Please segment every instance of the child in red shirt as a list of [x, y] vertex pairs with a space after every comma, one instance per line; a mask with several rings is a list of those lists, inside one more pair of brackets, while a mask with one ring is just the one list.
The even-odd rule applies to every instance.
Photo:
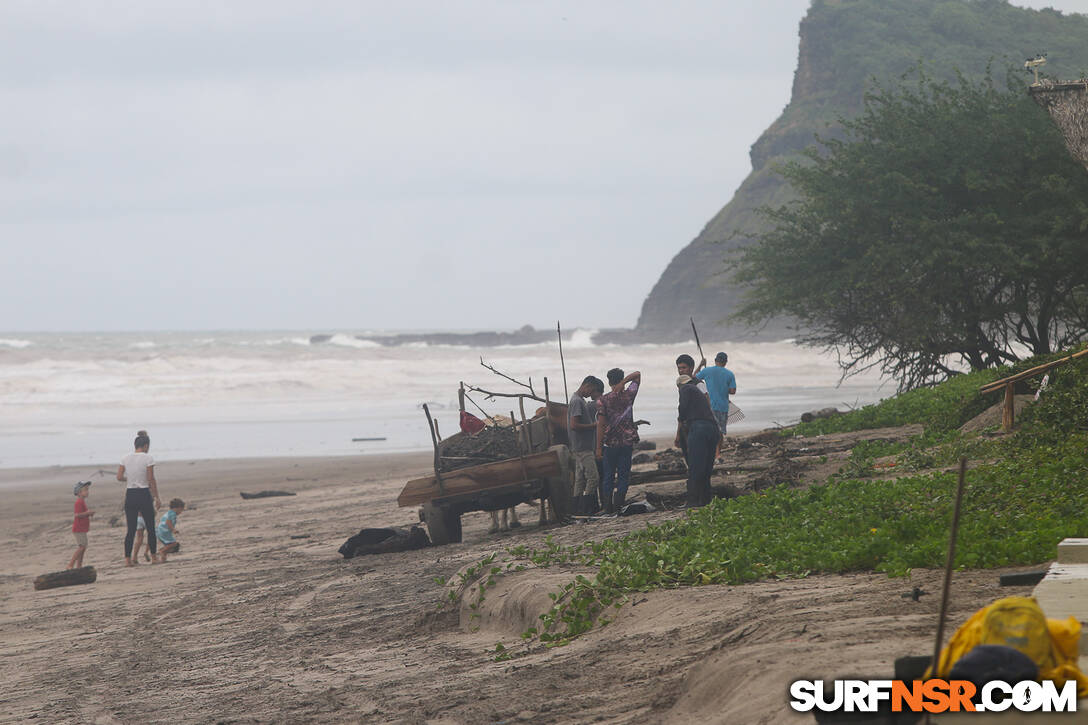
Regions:
[[83, 567], [83, 557], [88, 545], [87, 533], [90, 527], [90, 518], [96, 513], [87, 507], [86, 499], [89, 494], [90, 481], [75, 483], [74, 493], [77, 498], [74, 507], [74, 518], [72, 528], [77, 547], [68, 565], [68, 569]]

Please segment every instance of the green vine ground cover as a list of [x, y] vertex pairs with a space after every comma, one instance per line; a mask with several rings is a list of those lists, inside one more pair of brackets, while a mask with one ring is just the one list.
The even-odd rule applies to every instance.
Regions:
[[[511, 548], [510, 557], [542, 566], [573, 564], [599, 567], [596, 577], [577, 576], [552, 597], [555, 604], [542, 618], [542, 625], [522, 637], [559, 645], [609, 620], [608, 610], [620, 607], [631, 593], [655, 589], [708, 584], [739, 584], [768, 578], [872, 570], [903, 576], [913, 568], [943, 567], [955, 487], [954, 473], [933, 471], [886, 479], [850, 478], [802, 489], [783, 486], [730, 500], [719, 500], [680, 519], [654, 525], [620, 538], [565, 547], [548, 540], [544, 549]], [[1015, 371], [1006, 369], [956, 377], [942, 385], [905, 394], [853, 414], [854, 429], [920, 422], [928, 427], [921, 439], [897, 451], [879, 443], [860, 449], [859, 461], [896, 453], [908, 472], [911, 456], [928, 455], [921, 465], [950, 466], [962, 454], [984, 458], [969, 470], [955, 565], [976, 568], [1032, 564], [1051, 559], [1061, 538], [1088, 536], [1088, 359], [1062, 367], [1039, 403], [1025, 413], [1019, 433], [999, 440], [964, 438], [954, 428], [978, 412], [978, 385]], [[495, 653], [504, 660], [512, 655], [505, 647]], [[1016, 366], [1022, 369], [1041, 362], [1038, 358]]]

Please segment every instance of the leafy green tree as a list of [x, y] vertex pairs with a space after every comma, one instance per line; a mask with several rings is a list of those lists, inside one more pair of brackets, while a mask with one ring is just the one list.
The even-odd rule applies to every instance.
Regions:
[[877, 365], [906, 389], [939, 381], [965, 366], [980, 369], [1063, 348], [1088, 337], [1088, 172], [1072, 159], [1048, 116], [1028, 98], [1021, 80], [999, 87], [988, 73], [984, 80], [934, 81], [919, 71], [914, 80], [895, 88], [877, 87], [856, 119], [842, 121], [843, 135], [825, 140], [779, 170], [799, 197], [785, 206], [761, 209], [768, 228], [732, 264], [749, 293], [737, 316], [755, 324], [786, 314], [799, 321], [799, 343], [836, 349], [845, 376]]

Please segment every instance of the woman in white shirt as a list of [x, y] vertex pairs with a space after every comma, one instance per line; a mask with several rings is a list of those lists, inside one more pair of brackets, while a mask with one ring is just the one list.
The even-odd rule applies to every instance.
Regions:
[[[135, 563], [132, 552], [137, 529], [137, 519], [141, 515], [146, 522], [155, 522], [155, 510], [161, 507], [154, 472], [154, 459], [148, 452], [150, 445], [150, 439], [146, 431], [140, 430], [134, 441], [135, 451], [122, 458], [117, 474], [117, 481], [127, 482], [127, 486], [124, 507], [127, 525], [127, 531], [124, 543], [124, 549], [126, 565], [132, 567]], [[158, 563], [157, 550], [157, 540], [152, 525], [149, 523], [149, 546], [153, 563]]]

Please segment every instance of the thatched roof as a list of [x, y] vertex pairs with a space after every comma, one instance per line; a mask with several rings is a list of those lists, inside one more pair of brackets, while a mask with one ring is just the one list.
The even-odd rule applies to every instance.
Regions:
[[1044, 80], [1029, 87], [1029, 93], [1036, 102], [1048, 112], [1061, 132], [1072, 155], [1088, 168], [1088, 78], [1072, 82], [1057, 82]]

